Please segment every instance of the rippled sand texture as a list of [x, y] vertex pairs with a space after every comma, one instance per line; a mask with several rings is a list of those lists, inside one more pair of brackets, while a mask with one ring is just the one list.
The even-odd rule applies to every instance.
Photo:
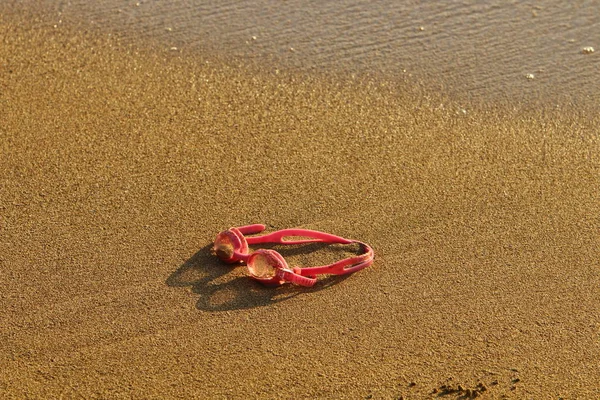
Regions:
[[[0, 366], [0, 398], [400, 398], [464, 398], [475, 393], [492, 398], [600, 398], [600, 262], [600, 148], [599, 115], [594, 105], [539, 108], [467, 107], [407, 83], [370, 79], [249, 70], [211, 58], [210, 53], [181, 53], [144, 41], [136, 44], [93, 30], [86, 33], [64, 21], [26, 16], [17, 10], [0, 18]], [[222, 228], [254, 222], [269, 223], [269, 229], [296, 227], [319, 229], [369, 242], [376, 250], [376, 264], [346, 279], [323, 279], [311, 291], [289, 286], [268, 290], [246, 279], [243, 269], [222, 265], [209, 253], [212, 240]], [[355, 248], [317, 247], [280, 249], [292, 265], [315, 265], [344, 257]]]
[[238, 58], [243, 63], [254, 61], [270, 69], [290, 68], [319, 73], [335, 71], [382, 73], [387, 77], [406, 75], [469, 102], [551, 102], [555, 100], [600, 103], [596, 82], [600, 72], [600, 56], [584, 54], [585, 47], [600, 48], [600, 21], [596, 5], [589, 2], [546, 1], [538, 4], [523, 2], [441, 2], [355, 1], [317, 2], [258, 0], [208, 2], [190, 0], [162, 2], [106, 0], [101, 3], [77, 0], [66, 3], [46, 0], [55, 10], [57, 20], [74, 17], [104, 30], [117, 30], [131, 38], [148, 37], [161, 40], [165, 46], [188, 50], [208, 49]]

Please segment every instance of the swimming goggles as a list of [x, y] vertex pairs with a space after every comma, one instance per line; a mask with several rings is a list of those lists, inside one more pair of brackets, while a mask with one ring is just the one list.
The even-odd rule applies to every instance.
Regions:
[[[260, 224], [238, 227], [233, 227], [218, 234], [214, 243], [213, 250], [220, 259], [227, 263], [235, 263], [242, 262], [246, 264], [250, 277], [268, 286], [276, 286], [288, 282], [307, 287], [313, 286], [316, 282], [316, 276], [322, 274], [342, 275], [352, 273], [367, 267], [372, 264], [374, 257], [373, 249], [367, 244], [318, 231], [303, 229], [285, 229], [267, 234], [256, 236], [244, 236], [259, 233], [265, 230], [267, 226]], [[250, 253], [249, 245], [268, 243], [294, 245], [320, 242], [325, 243], [351, 244], [356, 242], [361, 246], [362, 254], [344, 259], [328, 265], [303, 268], [296, 267], [290, 268], [281, 254], [274, 250], [268, 249], [259, 249]], [[301, 237], [307, 239], [285, 239], [291, 237]]]

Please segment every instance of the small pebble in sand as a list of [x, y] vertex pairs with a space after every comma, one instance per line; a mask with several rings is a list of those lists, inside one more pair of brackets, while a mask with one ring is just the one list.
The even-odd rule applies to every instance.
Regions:
[[593, 47], [589, 46], [582, 48], [582, 53], [585, 54], [591, 54], [595, 51]]
[[526, 78], [530, 80], [534, 79], [535, 77], [533, 74], [529, 73], [530, 74], [526, 74]]

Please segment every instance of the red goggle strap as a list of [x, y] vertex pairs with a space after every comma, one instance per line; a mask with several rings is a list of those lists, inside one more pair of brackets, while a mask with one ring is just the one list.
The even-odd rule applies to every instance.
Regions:
[[237, 226], [238, 231], [244, 235], [247, 235], [259, 233], [265, 230], [266, 226], [262, 224], [251, 224], [253, 225], [249, 225], [238, 227]]
[[298, 285], [308, 287], [312, 287], [316, 283], [317, 279], [300, 275], [290, 271], [281, 271], [281, 279], [292, 283]]
[[[284, 229], [261, 236], [247, 237], [246, 239], [249, 244], [271, 243], [295, 245], [296, 244], [302, 244], [318, 242], [348, 244], [353, 243], [353, 241], [342, 237], [318, 231], [303, 229]], [[285, 240], [285, 237], [291, 237], [289, 236], [304, 237], [311, 238], [309, 239]]]
[[290, 270], [288, 265], [286, 261], [283, 256], [279, 253], [273, 250], [265, 250], [274, 256], [279, 262], [279, 265], [284, 269], [277, 269], [276, 275], [281, 281], [286, 282], [290, 282], [297, 285], [309, 287], [313, 286], [317, 282], [316, 278], [308, 277], [303, 276], [294, 272]]
[[286, 269], [277, 269], [276, 276], [283, 282], [290, 282], [294, 284], [307, 287], [311, 287], [316, 283], [317, 279], [313, 277], [306, 277], [296, 273], [290, 270], [287, 263], [281, 254], [275, 251], [271, 251], [274, 256], [280, 261], [280, 265]]
[[367, 244], [360, 242], [354, 242], [358, 243], [365, 248], [365, 253], [335, 262], [335, 263], [327, 265], [314, 267], [301, 268], [299, 272], [304, 276], [315, 276], [321, 274], [331, 274], [340, 275], [352, 273], [367, 267], [372, 264], [374, 257], [373, 249]]

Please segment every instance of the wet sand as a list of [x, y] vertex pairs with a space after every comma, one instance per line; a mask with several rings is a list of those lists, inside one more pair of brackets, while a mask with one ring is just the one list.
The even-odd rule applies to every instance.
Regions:
[[574, 4], [553, 0], [541, 3], [490, 1], [484, 3], [445, 1], [431, 3], [384, 0], [373, 3], [350, 0], [307, 3], [299, 0], [246, 0], [213, 2], [192, 0], [166, 2], [106, 0], [99, 4], [83, 0], [60, 1], [54, 0], [24, 0], [30, 9], [39, 9], [43, 4], [55, 24], [74, 22], [82, 23], [84, 29], [116, 33], [130, 42], [152, 42], [185, 53], [204, 54], [209, 60], [218, 54], [242, 65], [257, 64], [264, 70], [286, 70], [314, 75], [331, 74], [335, 78], [352, 74], [365, 74], [395, 80], [409, 79], [451, 96], [466, 106], [478, 103], [512, 106], [516, 103], [546, 103], [583, 102], [595, 104], [600, 102], [596, 81], [600, 73], [600, 57], [584, 53], [585, 48], [600, 50], [600, 22], [595, 5], [584, 2]]
[[[407, 81], [386, 82], [359, 75], [337, 77], [254, 69], [202, 53], [189, 54], [122, 39], [17, 12], [0, 19], [0, 167], [2, 183], [0, 194], [0, 394], [5, 398], [458, 398], [475, 393], [492, 398], [598, 398], [600, 369], [600, 216], [600, 117], [593, 103], [540, 107], [469, 106]], [[368, 242], [376, 249], [375, 265], [344, 279], [323, 279], [311, 290], [287, 286], [270, 290], [246, 279], [243, 268], [222, 265], [209, 252], [215, 233], [232, 226], [258, 222], [268, 224], [270, 230], [291, 227], [318, 229]], [[292, 264], [313, 265], [344, 257], [356, 248], [314, 246], [279, 249]]]

